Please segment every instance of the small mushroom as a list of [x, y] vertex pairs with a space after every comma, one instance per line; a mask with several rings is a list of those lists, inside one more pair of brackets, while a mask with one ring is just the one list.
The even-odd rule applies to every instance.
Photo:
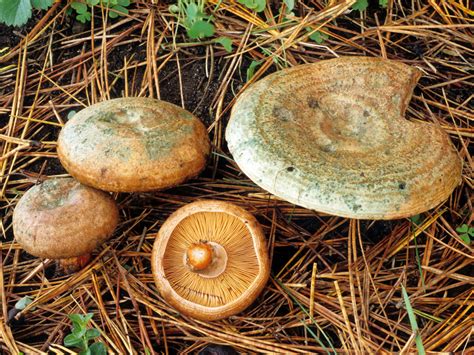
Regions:
[[177, 106], [167, 102], [149, 98], [132, 97], [115, 99], [101, 102], [88, 107], [78, 112], [65, 125], [59, 135], [57, 151], [62, 164], [71, 175], [84, 184], [106, 191], [124, 192], [147, 191], [169, 188], [197, 175], [204, 169], [210, 149], [210, 143], [206, 128], [199, 120], [189, 112]]
[[79, 270], [89, 262], [92, 251], [111, 236], [118, 222], [118, 208], [114, 200], [104, 192], [83, 185], [71, 178], [57, 178], [44, 181], [42, 184], [34, 186], [25, 193], [18, 202], [13, 214], [13, 229], [16, 240], [27, 252], [38, 257], [57, 260], [57, 272], [67, 274], [75, 272]]
[[300, 206], [344, 217], [371, 219], [395, 219], [417, 214], [432, 208], [447, 199], [461, 180], [461, 161], [447, 134], [438, 125], [405, 120], [404, 115], [414, 88], [421, 74], [419, 70], [399, 62], [377, 58], [355, 57], [344, 57], [298, 66], [272, 74], [249, 87], [239, 98], [233, 108], [226, 132], [228, 146], [236, 162], [245, 174], [258, 185], [275, 195]]
[[162, 296], [168, 303], [181, 312], [197, 319], [209, 321], [225, 318], [240, 312], [249, 306], [262, 291], [269, 276], [270, 268], [264, 235], [260, 225], [253, 215], [238, 206], [226, 202], [211, 200], [205, 200], [189, 204], [174, 212], [161, 227], [153, 247], [152, 258], [152, 269], [156, 284]]

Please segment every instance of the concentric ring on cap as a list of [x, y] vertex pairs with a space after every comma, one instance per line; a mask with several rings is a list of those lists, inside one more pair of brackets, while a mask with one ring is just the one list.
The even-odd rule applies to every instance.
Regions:
[[299, 66], [272, 74], [250, 86], [235, 103], [226, 132], [228, 146], [236, 162], [245, 174], [258, 185], [275, 195], [300, 206], [344, 217], [370, 219], [395, 219], [417, 214], [434, 207], [445, 200], [460, 182], [462, 164], [447, 134], [438, 126], [423, 122], [413, 122], [405, 119], [404, 114], [421, 73], [415, 68], [399, 62], [378, 58], [354, 57], [343, 57]]

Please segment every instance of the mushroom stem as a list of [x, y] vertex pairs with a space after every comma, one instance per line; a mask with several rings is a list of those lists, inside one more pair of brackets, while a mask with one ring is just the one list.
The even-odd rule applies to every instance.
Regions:
[[56, 260], [56, 273], [66, 275], [72, 274], [80, 270], [86, 266], [89, 262], [91, 258], [91, 252], [86, 254], [75, 257], [65, 258]]
[[214, 251], [212, 247], [209, 243], [205, 242], [201, 242], [197, 243], [194, 243], [189, 246], [186, 252], [187, 260], [188, 267], [193, 271], [200, 271], [204, 270], [209, 267], [212, 263], [214, 258]]
[[227, 264], [227, 253], [221, 245], [217, 243], [204, 241], [200, 241], [199, 243], [194, 243], [189, 246], [184, 256], [184, 263], [190, 271], [197, 273], [203, 277], [208, 278], [213, 278], [218, 276], [225, 271]]

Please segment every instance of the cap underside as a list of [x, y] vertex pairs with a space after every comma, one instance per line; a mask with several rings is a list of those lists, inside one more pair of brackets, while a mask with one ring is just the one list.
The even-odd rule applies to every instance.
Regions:
[[[237, 299], [251, 286], [258, 274], [260, 269], [251, 234], [248, 228], [240, 219], [223, 212], [197, 212], [183, 219], [176, 227], [169, 238], [163, 260], [163, 267], [165, 276], [176, 293], [181, 297], [191, 302], [208, 307], [216, 307], [223, 306]], [[215, 278], [207, 278], [189, 270], [183, 263], [183, 256], [190, 245], [202, 241], [213, 242], [222, 246], [227, 254], [227, 265], [225, 271]]]

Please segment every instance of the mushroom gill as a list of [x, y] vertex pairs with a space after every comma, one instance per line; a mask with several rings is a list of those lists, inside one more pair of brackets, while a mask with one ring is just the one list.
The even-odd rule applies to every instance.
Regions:
[[162, 225], [154, 244], [151, 260], [153, 274], [157, 288], [166, 302], [185, 315], [207, 321], [222, 319], [241, 312], [251, 304], [263, 290], [270, 273], [270, 264], [264, 234], [261, 226], [254, 216], [239, 206], [226, 202], [214, 200], [203, 200], [188, 204], [175, 211]]
[[[172, 286], [179, 295], [197, 304], [214, 307], [225, 305], [240, 297], [243, 292], [249, 288], [259, 271], [259, 263], [254, 250], [253, 241], [248, 227], [239, 219], [229, 214], [222, 212], [198, 212], [187, 217], [178, 224], [169, 238], [163, 262], [165, 275]], [[216, 277], [204, 277], [200, 272], [192, 270], [183, 260], [190, 247], [200, 243], [211, 243], [216, 244], [225, 250], [227, 262], [225, 269]], [[223, 261], [215, 260], [215, 264]]]

